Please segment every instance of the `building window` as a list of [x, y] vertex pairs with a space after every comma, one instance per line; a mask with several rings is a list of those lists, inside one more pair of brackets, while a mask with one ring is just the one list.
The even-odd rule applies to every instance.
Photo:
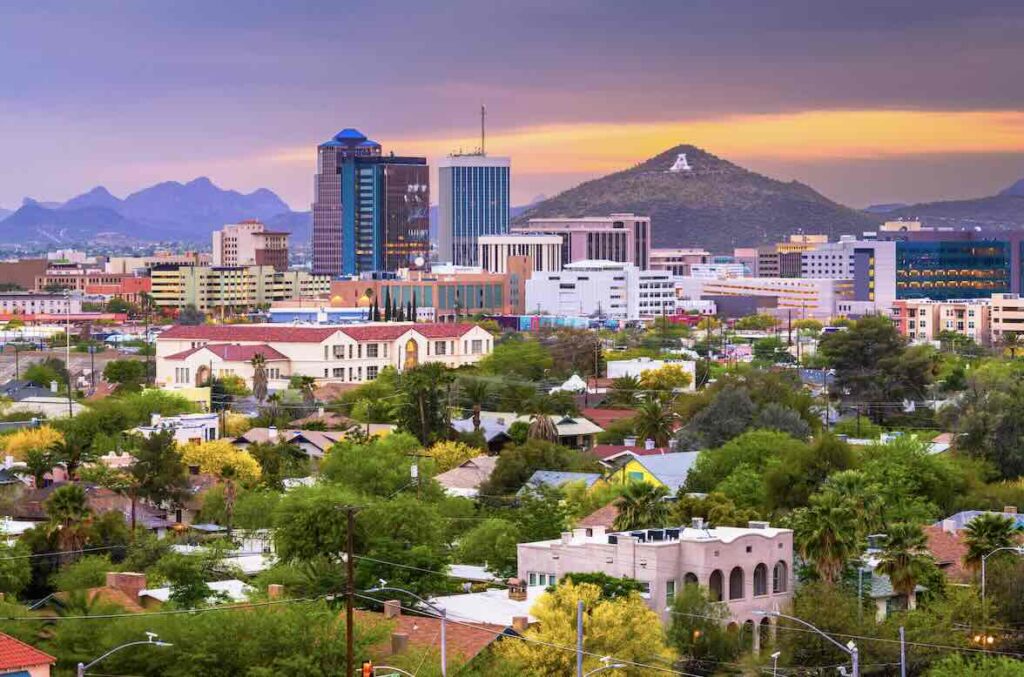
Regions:
[[760, 562], [755, 568], [753, 578], [753, 596], [760, 596], [767, 595], [767, 566]]
[[785, 562], [780, 560], [775, 566], [773, 570], [773, 581], [772, 592], [775, 594], [787, 592], [788, 582], [788, 567]]
[[530, 571], [529, 576], [528, 585], [531, 586], [535, 586], [537, 583], [536, 577], [536, 573]]
[[366, 374], [367, 380], [375, 380], [377, 377], [379, 368], [376, 366], [368, 366], [366, 370]]
[[723, 575], [721, 571], [716, 569], [711, 574], [709, 578], [709, 597], [711, 601], [718, 602], [723, 600]]
[[645, 599], [651, 599], [651, 583], [648, 581], [640, 581], [639, 583], [641, 588], [640, 592], [640, 596]]
[[374, 343], [372, 344], [368, 344], [366, 348], [366, 358], [378, 358], [379, 348], [378, 344]]
[[675, 593], [675, 580], [667, 580], [666, 583], [666, 591], [665, 593], [666, 605], [671, 605], [674, 599]]
[[336, 378], [344, 378], [344, 368], [342, 367], [340, 368], [334, 368], [333, 371], [333, 376]]
[[472, 340], [471, 344], [472, 354], [480, 354], [483, 349], [483, 340]]
[[743, 599], [744, 595], [744, 573], [741, 567], [736, 566], [731, 570], [729, 581], [729, 600]]
[[447, 351], [447, 341], [436, 341], [434, 345], [434, 351], [436, 355], [446, 355]]

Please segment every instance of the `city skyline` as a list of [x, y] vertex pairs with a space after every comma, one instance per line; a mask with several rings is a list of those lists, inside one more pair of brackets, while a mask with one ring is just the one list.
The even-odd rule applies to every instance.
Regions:
[[[679, 143], [692, 143], [726, 159], [781, 179], [798, 179], [848, 205], [989, 195], [1024, 175], [1024, 102], [1015, 71], [1024, 51], [1016, 37], [1024, 24], [1024, 6], [997, 0], [970, 4], [933, 2], [925, 15], [911, 3], [848, 7], [826, 2], [809, 9], [802, 3], [650, 3], [647, 11], [626, 13], [610, 2], [486, 6], [460, 1], [430, 8], [402, 2], [386, 7], [349, 7], [331, 17], [319, 2], [285, 8], [181, 3], [165, 8], [92, 3], [86, 8], [64, 3], [5, 8], [0, 34], [0, 59], [19, 66], [0, 73], [0, 126], [13, 132], [0, 141], [0, 153], [19, 168], [0, 187], [0, 206], [16, 207], [25, 195], [45, 200], [65, 199], [102, 183], [119, 196], [158, 181], [210, 176], [220, 185], [245, 191], [268, 186], [298, 211], [312, 203], [313, 146], [345, 126], [374, 130], [373, 136], [400, 154], [426, 156], [433, 167], [444, 154], [477, 145], [479, 103], [489, 105], [488, 150], [513, 158], [512, 204], [519, 205], [639, 161]], [[37, 49], [40, 32], [48, 34], [48, 50]], [[373, 31], [345, 33], [353, 25], [374, 26]], [[388, 50], [380, 50], [379, 35], [387, 35]]]

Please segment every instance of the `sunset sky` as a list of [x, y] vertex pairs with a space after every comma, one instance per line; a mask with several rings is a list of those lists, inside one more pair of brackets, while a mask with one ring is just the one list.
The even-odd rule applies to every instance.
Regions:
[[776, 178], [800, 180], [851, 206], [991, 194], [1024, 176], [1024, 3], [1019, 0], [902, 2], [895, 0], [854, 2], [790, 0], [553, 1], [323, 2], [0, 2], [0, 206], [15, 208], [24, 196], [60, 201], [102, 183], [118, 196], [158, 181], [208, 175], [221, 186], [247, 191], [265, 185], [298, 209], [309, 209], [316, 144], [344, 127], [356, 127], [397, 153], [437, 156], [478, 144], [478, 106], [486, 102], [489, 114], [488, 151], [512, 156], [514, 205], [640, 161], [677, 144], [686, 142]]

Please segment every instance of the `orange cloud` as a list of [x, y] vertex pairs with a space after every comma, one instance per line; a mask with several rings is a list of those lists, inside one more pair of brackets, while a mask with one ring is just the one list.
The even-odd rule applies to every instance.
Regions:
[[[1024, 152], [1024, 111], [837, 110], [768, 115], [742, 115], [703, 120], [669, 122], [609, 124], [605, 123], [558, 124], [522, 128], [488, 135], [488, 149], [495, 154], [511, 155], [515, 173], [606, 172], [621, 169], [681, 143], [697, 145], [723, 157], [768, 158], [795, 160], [828, 160], [936, 154]], [[468, 150], [475, 144], [474, 138], [440, 137], [386, 138], [386, 144], [399, 152], [439, 157], [463, 147]], [[303, 161], [309, 163], [309, 149], [300, 152]]]

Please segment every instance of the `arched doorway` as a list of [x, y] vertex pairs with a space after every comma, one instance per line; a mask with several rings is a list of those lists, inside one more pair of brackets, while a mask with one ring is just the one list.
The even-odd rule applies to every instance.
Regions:
[[724, 600], [723, 591], [724, 585], [722, 571], [716, 569], [711, 573], [708, 584], [710, 601], [717, 602]]
[[787, 591], [788, 587], [788, 567], [785, 561], [780, 560], [775, 565], [773, 569], [773, 581], [772, 590], [773, 594], [783, 593]]
[[762, 596], [768, 594], [767, 579], [767, 567], [764, 563], [760, 563], [754, 568], [753, 581], [753, 596]]
[[410, 338], [406, 343], [404, 352], [405, 356], [404, 361], [404, 368], [408, 369], [416, 367], [418, 364], [418, 344], [415, 339]]
[[210, 368], [206, 365], [200, 365], [196, 371], [196, 376], [195, 385], [198, 387], [204, 387], [210, 379]]
[[738, 566], [733, 568], [730, 574], [729, 585], [729, 599], [731, 600], [744, 599], [744, 573], [741, 567]]
[[683, 582], [684, 586], [693, 585], [698, 585], [699, 581], [697, 575], [691, 572], [685, 574]]

